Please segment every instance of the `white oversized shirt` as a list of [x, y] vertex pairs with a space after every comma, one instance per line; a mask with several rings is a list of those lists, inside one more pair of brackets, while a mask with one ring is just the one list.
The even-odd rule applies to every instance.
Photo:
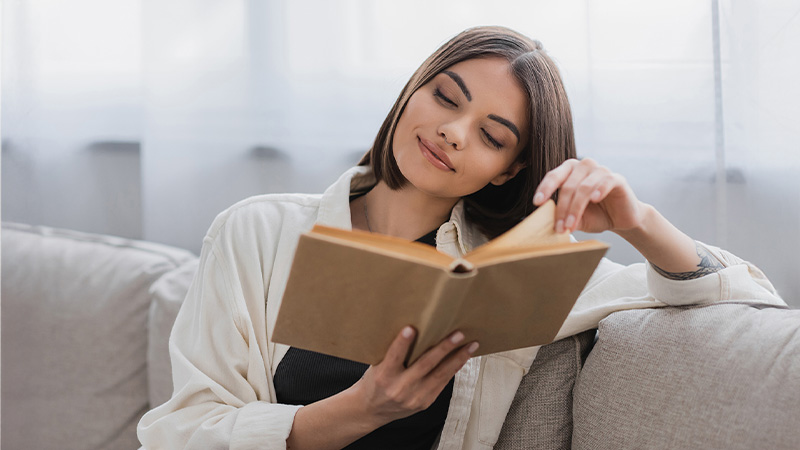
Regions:
[[[350, 230], [349, 193], [369, 189], [376, 182], [368, 167], [353, 167], [321, 195], [295, 194], [273, 194], [251, 197], [234, 205], [216, 217], [203, 242], [199, 268], [178, 315], [169, 341], [174, 387], [172, 399], [145, 414], [138, 426], [138, 437], [145, 449], [285, 449], [295, 413], [301, 406], [277, 404], [272, 376], [289, 347], [270, 340], [299, 235], [318, 223]], [[719, 272], [689, 281], [668, 280], [643, 263], [624, 266], [603, 259], [583, 291], [555, 340], [597, 327], [599, 321], [612, 312], [629, 309], [730, 301], [752, 301], [784, 305], [767, 279], [757, 267], [713, 246], [704, 246], [726, 267]], [[441, 450], [472, 449], [491, 449], [497, 439], [519, 383], [532, 364], [539, 346], [470, 359], [456, 376], [447, 418], [436, 448]], [[450, 220], [439, 228], [436, 238], [438, 250], [458, 258], [486, 241], [484, 237], [464, 220], [462, 202], [453, 209]]]

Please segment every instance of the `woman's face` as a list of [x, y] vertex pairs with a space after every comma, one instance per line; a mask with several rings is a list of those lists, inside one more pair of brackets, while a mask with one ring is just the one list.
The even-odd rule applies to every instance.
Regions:
[[467, 60], [451, 66], [418, 89], [410, 98], [398, 122], [393, 139], [393, 154], [401, 172], [414, 188], [432, 196], [457, 199], [478, 191], [489, 183], [502, 184], [513, 177], [522, 168], [522, 164], [516, 161], [527, 132], [527, 97], [510, 70], [510, 66], [505, 59], [494, 57]]

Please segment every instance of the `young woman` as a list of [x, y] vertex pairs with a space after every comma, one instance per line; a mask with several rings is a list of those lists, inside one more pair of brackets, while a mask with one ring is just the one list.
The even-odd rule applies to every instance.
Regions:
[[[535, 357], [537, 347], [471, 359], [480, 342], [466, 342], [458, 330], [407, 368], [401, 363], [415, 332], [410, 326], [400, 331], [380, 365], [368, 366], [277, 344], [270, 339], [298, 236], [316, 223], [363, 230], [426, 242], [453, 256], [461, 255], [513, 226], [557, 193], [556, 231], [617, 232], [640, 251], [649, 263], [625, 267], [604, 260], [587, 285], [557, 339], [595, 327], [600, 319], [614, 310], [758, 297], [779, 302], [770, 284], [756, 268], [726, 252], [693, 241], [669, 223], [652, 207], [639, 201], [623, 178], [589, 159], [576, 160], [570, 109], [559, 73], [539, 43], [505, 28], [485, 27], [466, 30], [441, 47], [423, 63], [404, 88], [363, 160], [320, 196], [294, 194], [257, 196], [240, 202], [218, 216], [204, 240], [200, 268], [177, 319], [170, 342], [174, 387], [173, 399], [143, 416], [138, 434], [146, 449], [208, 448], [329, 449], [354, 448], [492, 448], [519, 381]], [[719, 287], [734, 275], [740, 281]]]

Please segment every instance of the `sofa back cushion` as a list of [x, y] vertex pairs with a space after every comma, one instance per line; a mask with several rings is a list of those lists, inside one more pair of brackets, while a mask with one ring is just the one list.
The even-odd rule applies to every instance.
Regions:
[[165, 273], [195, 258], [191, 253], [171, 247], [131, 240], [41, 227], [3, 224], [2, 235], [2, 435], [4, 448], [117, 449], [138, 449], [136, 426], [141, 416], [149, 407], [146, 362], [148, 311], [151, 285]]
[[588, 357], [575, 387], [573, 449], [658, 448], [712, 448], [716, 449], [797, 448], [800, 436], [800, 310], [753, 306], [745, 304], [717, 304], [707, 306], [640, 310], [617, 312], [600, 322], [597, 343]]

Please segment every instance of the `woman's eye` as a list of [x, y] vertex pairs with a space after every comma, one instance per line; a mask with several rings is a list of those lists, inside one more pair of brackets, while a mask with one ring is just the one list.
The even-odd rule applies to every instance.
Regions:
[[451, 99], [446, 96], [437, 88], [436, 88], [433, 95], [438, 98], [445, 103], [452, 106], [457, 106], [457, 104], [451, 100]]
[[482, 131], [487, 140], [491, 145], [497, 149], [500, 149], [502, 146], [502, 144], [496, 140], [484, 129], [480, 130]]

